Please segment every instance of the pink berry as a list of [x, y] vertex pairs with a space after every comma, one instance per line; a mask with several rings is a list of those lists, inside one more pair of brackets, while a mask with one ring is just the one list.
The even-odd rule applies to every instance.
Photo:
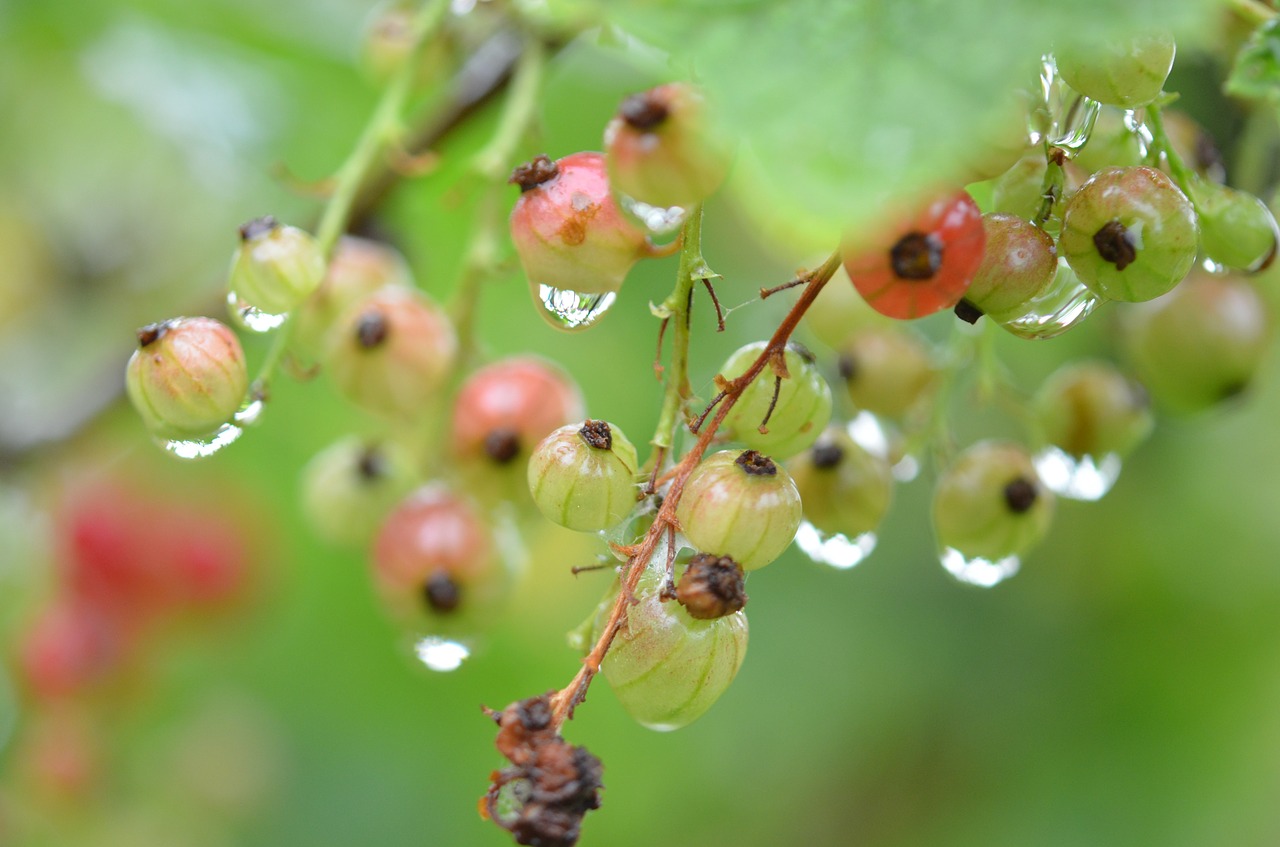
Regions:
[[580, 391], [570, 377], [557, 366], [533, 357], [514, 357], [499, 361], [477, 370], [465, 380], [455, 400], [453, 422], [453, 440], [456, 456], [467, 461], [483, 457], [497, 464], [517, 464], [517, 457], [527, 457], [535, 445], [555, 429], [583, 419], [585, 412]]
[[174, 318], [138, 329], [139, 348], [130, 359], [126, 376], [127, 393], [150, 430], [164, 438], [198, 437], [207, 435], [231, 419], [245, 399], [248, 389], [248, 374], [243, 351], [235, 334], [222, 323], [206, 317]]

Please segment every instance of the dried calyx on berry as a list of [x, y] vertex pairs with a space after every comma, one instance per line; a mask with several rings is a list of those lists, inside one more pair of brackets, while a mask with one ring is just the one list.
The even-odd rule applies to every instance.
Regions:
[[569, 745], [554, 727], [551, 697], [550, 693], [511, 704], [501, 712], [486, 711], [500, 726], [495, 746], [511, 764], [494, 773], [492, 782], [481, 802], [481, 814], [513, 834], [517, 843], [545, 847], [571, 847], [578, 842], [582, 820], [586, 813], [600, 807], [603, 767], [600, 760], [583, 747]]
[[748, 601], [742, 568], [729, 557], [700, 553], [691, 559], [676, 588], [676, 599], [694, 619], [713, 620], [742, 610]]
[[557, 429], [540, 442], [531, 455], [528, 466], [529, 489], [535, 503], [544, 516], [557, 524], [576, 531], [593, 532], [609, 528], [623, 521], [635, 507], [638, 492], [635, 479], [639, 465], [636, 449], [620, 429], [602, 420], [589, 419], [579, 424], [571, 424]]

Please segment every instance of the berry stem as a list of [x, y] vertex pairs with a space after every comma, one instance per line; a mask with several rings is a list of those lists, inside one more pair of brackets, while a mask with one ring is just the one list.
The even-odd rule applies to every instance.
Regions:
[[472, 168], [486, 179], [501, 186], [505, 185], [511, 170], [515, 150], [523, 139], [536, 114], [538, 98], [542, 85], [546, 54], [545, 47], [538, 39], [528, 39], [514, 69], [514, 75], [497, 129], [487, 144], [472, 159]]
[[1168, 163], [1171, 177], [1191, 203], [1199, 218], [1201, 212], [1191, 188], [1194, 176], [1172, 145], [1164, 126], [1159, 102], [1146, 106], [1147, 123], [1151, 131], [1155, 151], [1164, 155]]
[[[787, 343], [802, 317], [840, 266], [840, 256], [837, 251], [820, 267], [805, 277], [805, 287], [799, 298], [780, 323], [761, 354], [742, 375], [726, 384], [724, 397], [710, 421], [700, 432], [696, 443], [680, 460], [671, 473], [670, 485], [652, 524], [639, 543], [628, 549], [629, 555], [623, 570], [621, 589], [595, 644], [583, 660], [581, 667], [571, 682], [552, 696], [553, 712], [550, 726], [557, 733], [565, 721], [571, 718], [575, 707], [584, 700], [588, 689], [624, 620], [640, 578], [657, 552], [664, 538], [679, 529], [676, 512], [686, 481], [711, 443], [719, 427], [742, 393], [767, 366], [772, 358], [783, 354]], [[677, 291], [684, 280], [683, 276], [677, 285]]]

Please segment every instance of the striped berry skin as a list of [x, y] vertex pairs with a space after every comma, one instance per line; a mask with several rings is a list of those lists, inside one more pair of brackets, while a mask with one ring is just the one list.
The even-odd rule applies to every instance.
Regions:
[[592, 532], [615, 526], [628, 516], [635, 506], [638, 492], [635, 478], [638, 466], [636, 449], [620, 429], [603, 421], [588, 420], [559, 428], [542, 440], [534, 450], [528, 465], [528, 483], [534, 502], [545, 517], [555, 523], [575, 531]]
[[203, 437], [230, 420], [245, 400], [249, 382], [243, 350], [234, 332], [222, 323], [208, 317], [179, 317], [138, 330], [139, 347], [129, 361], [125, 378], [128, 396], [150, 430], [160, 438]]
[[889, 317], [900, 319], [919, 318], [954, 306], [964, 295], [982, 259], [985, 237], [981, 212], [971, 197], [963, 191], [935, 199], [904, 224], [868, 240], [850, 237], [845, 252], [845, 267], [855, 288], [875, 310]]
[[[832, 401], [831, 390], [821, 373], [812, 354], [797, 344], [789, 344], [784, 354], [787, 376], [779, 381], [771, 368], [766, 368], [744, 391], [724, 421], [725, 433], [750, 448], [778, 458], [785, 458], [798, 454], [813, 444], [831, 417]], [[768, 345], [762, 341], [743, 346], [728, 359], [720, 371], [726, 380], [733, 380], [743, 375]]]
[[789, 474], [770, 459], [753, 450], [741, 451], [720, 451], [703, 460], [687, 478], [677, 510], [677, 516], [685, 535], [694, 546], [705, 552], [731, 558], [748, 571], [763, 567], [776, 559], [792, 542], [801, 520], [801, 497]]
[[318, 288], [325, 274], [326, 259], [314, 238], [304, 230], [278, 223], [274, 218], [267, 217], [250, 221], [240, 228], [241, 244], [233, 258], [228, 285], [236, 296], [251, 306], [269, 314], [284, 314], [298, 306]]

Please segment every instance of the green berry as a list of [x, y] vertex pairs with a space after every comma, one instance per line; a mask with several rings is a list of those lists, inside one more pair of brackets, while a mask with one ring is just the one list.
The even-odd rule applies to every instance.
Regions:
[[1102, 103], [1129, 109], [1149, 104], [1159, 96], [1173, 64], [1176, 48], [1172, 36], [1166, 32], [1153, 32], [1099, 44], [1065, 44], [1054, 50], [1058, 70], [1065, 81], [1078, 92]]
[[618, 114], [606, 127], [604, 138], [606, 162], [610, 181], [614, 190], [646, 204], [662, 208], [691, 206], [704, 200], [721, 185], [728, 172], [729, 152], [708, 126], [705, 101], [697, 89], [685, 83], [670, 83], [630, 96], [621, 104]]
[[842, 428], [833, 427], [826, 430], [812, 449], [790, 462], [788, 466], [802, 501], [804, 518], [822, 532], [842, 534], [850, 538], [877, 530], [888, 510], [893, 496], [893, 471], [886, 459], [872, 454], [852, 440]]
[[863, 329], [852, 336], [840, 350], [839, 367], [851, 400], [857, 408], [896, 419], [905, 417], [931, 394], [936, 384], [937, 373], [926, 342], [909, 330], [892, 327]]
[[1195, 261], [1198, 237], [1196, 216], [1190, 201], [1164, 173], [1148, 167], [1107, 168], [1094, 175], [1066, 204], [1059, 250], [1083, 283], [1102, 297], [1131, 302], [1150, 300], [1170, 290], [1187, 275]]
[[126, 385], [128, 396], [150, 430], [161, 438], [189, 438], [206, 436], [230, 421], [245, 400], [248, 389], [248, 375], [243, 351], [236, 335], [226, 325], [207, 317], [181, 317], [138, 329], [139, 349], [134, 352], [127, 366]]
[[[636, 602], [628, 606], [626, 618], [602, 664], [602, 672], [624, 709], [638, 722], [654, 730], [669, 731], [688, 725], [707, 711], [732, 683], [745, 656], [748, 637], [747, 618], [741, 611], [705, 621], [694, 618], [679, 602], [661, 600], [662, 577], [646, 572], [635, 592]], [[597, 628], [603, 625], [603, 617], [597, 617]]]
[[941, 547], [957, 550], [967, 558], [979, 558], [994, 562], [1024, 553], [1041, 540], [1047, 531], [1052, 517], [1054, 497], [1041, 483], [1027, 451], [1019, 445], [999, 442], [980, 442], [963, 451], [938, 479], [934, 492], [932, 512], [936, 537]]
[[801, 519], [800, 496], [789, 474], [770, 459], [753, 450], [743, 451], [721, 451], [703, 460], [687, 478], [677, 510], [677, 517], [689, 542], [702, 551], [732, 558], [748, 571], [763, 567], [778, 557], [791, 544]]
[[[1120, 167], [1137, 166], [1143, 164], [1143, 152], [1138, 134], [1125, 125], [1122, 111], [1105, 106], [1097, 116], [1094, 127], [1086, 143], [1076, 154], [1073, 160], [1076, 165], [1091, 173], [1110, 167]], [[1169, 113], [1161, 113], [1166, 118]]]
[[616, 525], [626, 518], [635, 507], [637, 499], [636, 475], [638, 464], [636, 449], [619, 428], [601, 420], [588, 420], [556, 429], [535, 447], [528, 464], [528, 484], [535, 504], [548, 520], [572, 530], [586, 532], [600, 531]]
[[1089, 456], [1099, 458], [1112, 454], [1123, 457], [1148, 436], [1154, 424], [1146, 391], [1108, 362], [1094, 361], [1068, 364], [1052, 374], [1039, 388], [1034, 398], [1034, 409], [1047, 441], [1077, 459]]
[[365, 543], [389, 512], [414, 486], [415, 476], [410, 458], [392, 443], [372, 442], [356, 436], [349, 436], [329, 446], [312, 458], [302, 472], [302, 511], [316, 535], [331, 543], [351, 545]]
[[[830, 419], [832, 402], [831, 391], [821, 374], [811, 353], [797, 344], [788, 344], [784, 354], [787, 377], [781, 379], [768, 365], [743, 392], [725, 419], [723, 432], [752, 449], [780, 458], [792, 456], [808, 448], [817, 438]], [[761, 341], [744, 346], [734, 353], [722, 367], [720, 373], [726, 380], [733, 380], [744, 374], [766, 348], [768, 343]]]
[[426, 412], [452, 370], [457, 346], [453, 327], [441, 309], [421, 293], [409, 289], [387, 288], [366, 299], [346, 314], [335, 329], [327, 362], [334, 383], [349, 400], [363, 409], [392, 418], [411, 419]]
[[1271, 331], [1270, 317], [1261, 296], [1249, 282], [1236, 275], [1218, 276], [1197, 272], [1164, 297], [1125, 311], [1124, 331], [1125, 353], [1138, 378], [1159, 405], [1173, 412], [1197, 412], [1246, 391], [1266, 353]]
[[1206, 258], [1229, 268], [1245, 271], [1263, 270], [1274, 258], [1280, 233], [1274, 216], [1262, 201], [1248, 193], [1203, 180], [1196, 180], [1190, 188], [1199, 216], [1201, 251]]
[[956, 308], [956, 313], [971, 323], [984, 314], [1001, 323], [1018, 317], [1026, 312], [1028, 303], [1043, 293], [1053, 282], [1057, 269], [1057, 254], [1053, 241], [1045, 231], [1016, 216], [1000, 213], [983, 215], [986, 243], [983, 258], [974, 279], [961, 302]]
[[303, 230], [278, 223], [274, 218], [265, 217], [251, 221], [240, 228], [241, 245], [233, 258], [229, 281], [230, 290], [248, 305], [269, 314], [284, 314], [294, 309], [316, 290], [325, 275], [325, 258], [313, 237]]

